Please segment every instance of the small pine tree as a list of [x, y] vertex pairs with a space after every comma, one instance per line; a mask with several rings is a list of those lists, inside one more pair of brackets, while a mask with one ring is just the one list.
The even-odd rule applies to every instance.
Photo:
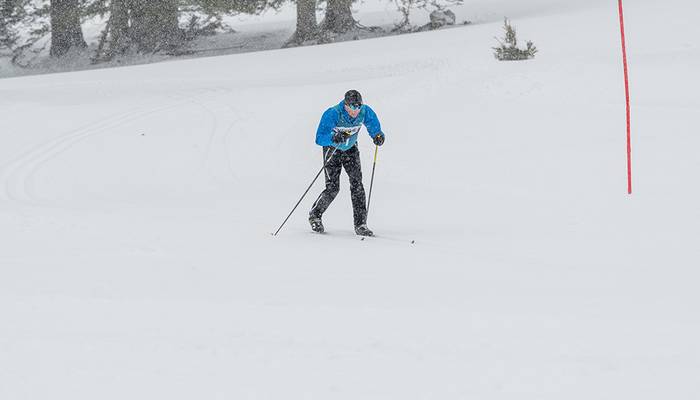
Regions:
[[495, 58], [501, 61], [524, 60], [534, 58], [538, 50], [531, 41], [527, 41], [525, 49], [519, 49], [517, 46], [516, 30], [512, 26], [507, 18], [504, 19], [504, 26], [505, 36], [502, 40], [497, 38], [496, 39], [501, 46], [492, 48], [495, 52], [494, 53]]

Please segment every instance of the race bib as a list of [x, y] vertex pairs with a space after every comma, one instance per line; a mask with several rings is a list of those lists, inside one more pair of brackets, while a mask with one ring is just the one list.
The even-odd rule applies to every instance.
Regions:
[[334, 128], [334, 132], [341, 132], [344, 136], [349, 137], [356, 134], [360, 131], [361, 127], [362, 126], [357, 126], [355, 127], [338, 127]]

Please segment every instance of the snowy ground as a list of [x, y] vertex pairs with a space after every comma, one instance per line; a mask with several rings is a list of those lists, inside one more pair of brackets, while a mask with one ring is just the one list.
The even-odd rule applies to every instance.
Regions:
[[[538, 0], [528, 7], [515, 0], [481, 3], [483, 23], [448, 30], [329, 45], [111, 69], [0, 80], [0, 399], [697, 399], [700, 394], [700, 297], [698, 293], [700, 226], [696, 116], [699, 110], [697, 70], [700, 66], [696, 4], [683, 0], [630, 2], [627, 10], [633, 104], [635, 194], [626, 196], [624, 98], [615, 2]], [[320, 150], [312, 143], [319, 115], [349, 88], [359, 89], [382, 120], [388, 139], [380, 151], [369, 223], [380, 237], [360, 242], [353, 234], [347, 180], [325, 217], [327, 236], [310, 234], [305, 215], [322, 186], [318, 183], [279, 237], [271, 236], [320, 166]], [[497, 63], [489, 50], [501, 28], [500, 12], [513, 18], [522, 40], [531, 39], [542, 51], [533, 62]], [[361, 138], [365, 178], [368, 185], [373, 147], [366, 135]]]

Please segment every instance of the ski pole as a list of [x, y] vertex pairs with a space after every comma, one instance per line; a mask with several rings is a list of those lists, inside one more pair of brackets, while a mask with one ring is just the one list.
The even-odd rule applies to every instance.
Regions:
[[306, 195], [320, 175], [326, 167], [328, 163], [334, 155], [338, 148], [336, 146], [329, 157], [324, 161], [323, 166], [316, 175], [311, 183], [301, 197], [292, 210], [274, 234], [275, 237], [278, 233], [286, 223]]
[[370, 188], [368, 197], [367, 206], [367, 215], [368, 215], [370, 204], [372, 192], [373, 183], [374, 179], [376, 164], [377, 160], [378, 146], [377, 144], [375, 147], [375, 152], [372, 171]]

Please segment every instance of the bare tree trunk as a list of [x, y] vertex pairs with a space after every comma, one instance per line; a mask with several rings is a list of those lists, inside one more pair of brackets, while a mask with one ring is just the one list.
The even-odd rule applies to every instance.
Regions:
[[322, 24], [322, 29], [336, 33], [344, 33], [356, 27], [357, 23], [352, 16], [352, 12], [351, 8], [352, 0], [328, 0], [325, 18]]
[[180, 32], [178, 22], [178, 4], [177, 0], [133, 0], [131, 8], [131, 35], [132, 41], [138, 44], [139, 51], [148, 52], [170, 47], [178, 44], [180, 40]]
[[315, 38], [318, 32], [318, 26], [316, 18], [316, 0], [297, 0], [296, 11], [296, 30], [289, 42], [300, 43]]
[[78, 0], [50, 0], [50, 7], [51, 35], [51, 44], [50, 55], [53, 57], [59, 57], [65, 54], [73, 47], [83, 48], [88, 47], [84, 39], [81, 26], [79, 4]]
[[128, 48], [130, 44], [129, 17], [130, 0], [112, 0], [111, 5], [109, 25], [110, 23], [111, 41], [108, 51], [110, 59], [114, 54], [123, 54]]
[[111, 59], [115, 55], [123, 54], [133, 48], [140, 52], [155, 52], [159, 50], [172, 48], [180, 44], [183, 38], [179, 25], [179, 17], [178, 0], [111, 0], [110, 18], [102, 36], [95, 61]]

